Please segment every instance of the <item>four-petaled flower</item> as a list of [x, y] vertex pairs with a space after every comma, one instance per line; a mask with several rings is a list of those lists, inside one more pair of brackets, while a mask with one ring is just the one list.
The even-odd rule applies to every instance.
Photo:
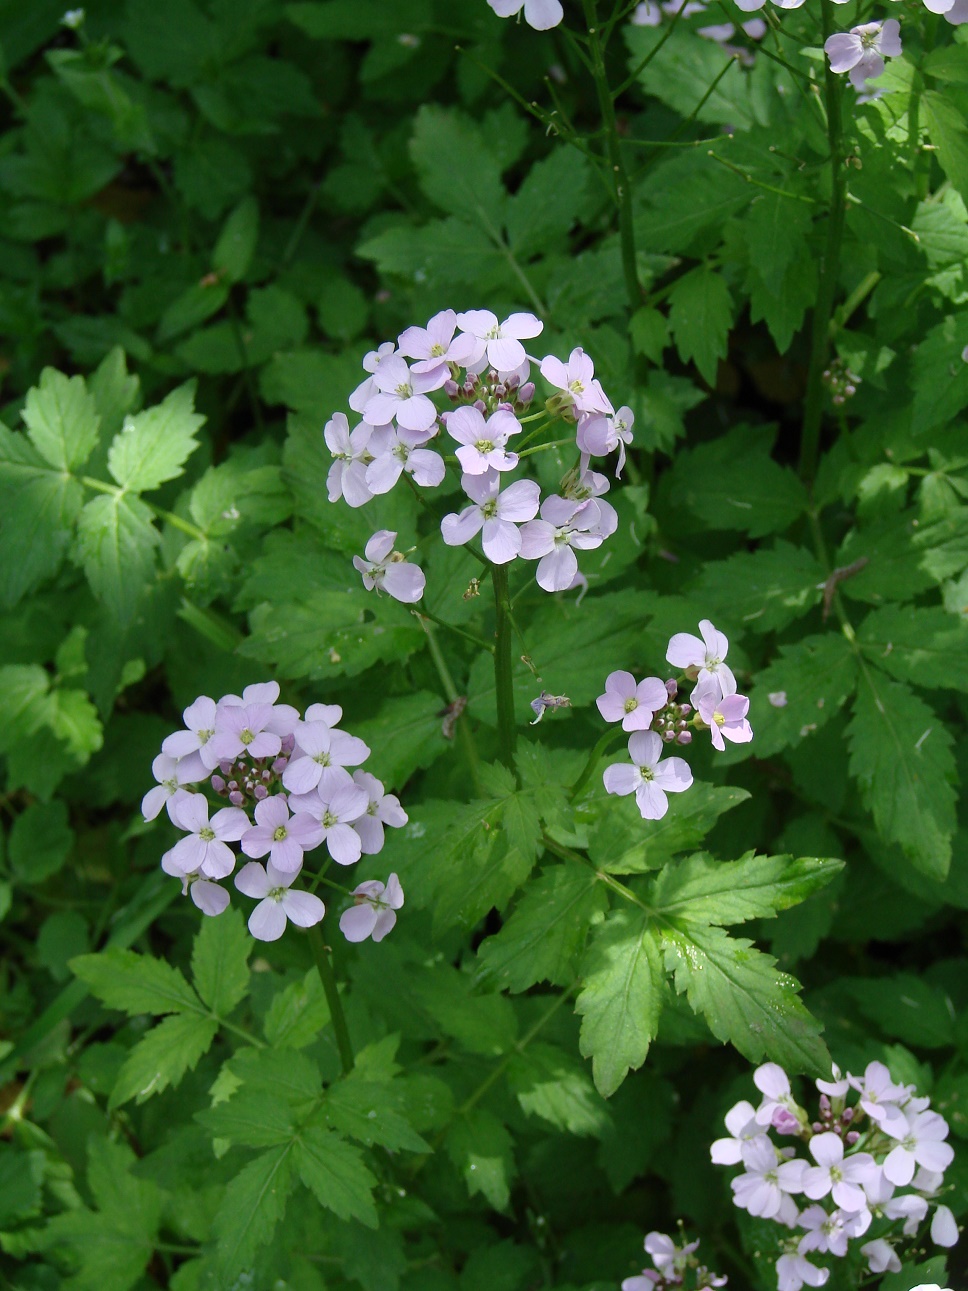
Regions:
[[831, 35], [824, 43], [824, 49], [830, 61], [831, 70], [835, 73], [849, 72], [851, 82], [858, 91], [865, 91], [867, 80], [880, 76], [885, 70], [885, 58], [901, 56], [902, 50], [899, 31], [899, 23], [895, 18], [882, 22], [870, 22], [854, 27], [848, 32]]
[[736, 684], [732, 671], [724, 662], [728, 649], [728, 641], [724, 634], [718, 631], [710, 621], [703, 619], [699, 624], [702, 640], [689, 633], [675, 633], [670, 640], [665, 660], [674, 666], [695, 672], [700, 682], [708, 678], [715, 679], [724, 689], [729, 685], [735, 694]]
[[358, 556], [353, 557], [353, 565], [362, 575], [364, 586], [369, 590], [385, 591], [393, 598], [403, 603], [413, 604], [422, 597], [426, 584], [425, 576], [420, 568], [406, 561], [403, 555], [393, 550], [397, 535], [395, 531], [379, 530], [371, 537], [365, 546], [365, 559]]
[[459, 444], [456, 455], [463, 471], [469, 475], [482, 475], [490, 471], [501, 472], [514, 469], [518, 463], [518, 456], [506, 448], [509, 438], [520, 432], [521, 426], [514, 414], [506, 410], [498, 410], [486, 420], [477, 407], [462, 407], [448, 414], [446, 420], [447, 433]]
[[668, 703], [669, 694], [664, 682], [660, 678], [651, 677], [637, 683], [633, 675], [623, 669], [610, 673], [605, 682], [605, 693], [595, 701], [601, 715], [608, 723], [621, 721], [624, 731], [648, 730], [656, 713]]
[[749, 709], [749, 698], [735, 693], [735, 682], [730, 674], [729, 678], [722, 674], [722, 686], [714, 677], [699, 683], [692, 695], [692, 701], [704, 723], [709, 727], [712, 744], [719, 751], [725, 751], [725, 740], [736, 743], [745, 743], [752, 740], [753, 732], [746, 716]]
[[637, 806], [644, 819], [660, 820], [668, 810], [667, 794], [686, 791], [694, 780], [688, 764], [680, 757], [672, 757], [661, 760], [663, 741], [657, 733], [650, 731], [637, 731], [630, 738], [628, 748], [632, 764], [614, 764], [605, 770], [603, 778], [607, 792], [621, 796], [635, 794]]
[[504, 564], [514, 559], [521, 551], [522, 542], [519, 524], [533, 519], [538, 511], [540, 493], [539, 484], [530, 480], [519, 480], [500, 492], [501, 477], [497, 471], [489, 470], [484, 475], [464, 474], [460, 483], [473, 504], [460, 512], [446, 515], [440, 524], [443, 541], [450, 546], [462, 546], [482, 530], [482, 547], [487, 558], [495, 564]]
[[500, 17], [504, 18], [517, 15], [523, 8], [525, 20], [533, 29], [541, 31], [548, 30], [560, 24], [563, 18], [563, 10], [560, 0], [486, 0], [493, 11]]
[[187, 833], [169, 853], [172, 868], [169, 872], [185, 875], [199, 873], [210, 879], [220, 879], [230, 874], [235, 866], [235, 854], [227, 843], [240, 840], [251, 826], [248, 816], [240, 808], [230, 807], [220, 809], [209, 821], [209, 805], [201, 793], [192, 793], [175, 803], [171, 813], [174, 824]]
[[601, 545], [605, 537], [601, 527], [603, 514], [595, 498], [579, 503], [553, 494], [541, 504], [540, 519], [533, 519], [521, 527], [522, 558], [539, 560], [536, 577], [539, 587], [550, 592], [568, 590], [579, 571], [574, 549], [594, 549]]
[[552, 354], [541, 360], [540, 371], [548, 382], [568, 396], [577, 413], [607, 414], [612, 412], [612, 408], [598, 380], [594, 379], [594, 363], [580, 347], [573, 350], [566, 364]]
[[[527, 356], [521, 340], [537, 337], [543, 329], [543, 323], [532, 314], [523, 312], [512, 314], [501, 323], [495, 314], [487, 310], [473, 310], [457, 314], [457, 324], [476, 341], [468, 363], [473, 366], [486, 356], [487, 363], [500, 373], [512, 372], [526, 362]], [[508, 16], [522, 8], [519, 3], [502, 16]], [[527, 4], [545, 4], [548, 0], [527, 0]], [[496, 0], [506, 6], [507, 0]]]
[[386, 884], [376, 880], [364, 881], [353, 890], [354, 905], [345, 910], [339, 919], [339, 927], [349, 942], [360, 942], [369, 937], [375, 942], [380, 942], [396, 924], [396, 911], [404, 905], [404, 896], [397, 874], [391, 873]]
[[241, 840], [241, 849], [248, 857], [259, 858], [269, 855], [271, 863], [281, 872], [294, 875], [302, 866], [304, 852], [315, 849], [323, 840], [323, 827], [309, 814], [304, 812], [291, 815], [284, 795], [277, 794], [256, 803], [254, 812], [256, 825], [248, 830]]
[[235, 887], [245, 895], [260, 900], [248, 918], [248, 929], [254, 938], [264, 941], [274, 941], [279, 939], [285, 931], [287, 920], [305, 929], [321, 922], [325, 912], [324, 903], [316, 895], [302, 891], [291, 892], [290, 886], [295, 877], [295, 873], [284, 873], [276, 869], [270, 861], [265, 867], [253, 860], [243, 867], [235, 878]]
[[363, 409], [364, 420], [376, 427], [387, 425], [395, 418], [400, 427], [414, 431], [428, 431], [437, 420], [437, 409], [426, 393], [438, 388], [446, 378], [446, 370], [423, 373], [412, 371], [400, 355], [394, 354], [381, 360], [372, 378], [377, 390], [367, 401]]

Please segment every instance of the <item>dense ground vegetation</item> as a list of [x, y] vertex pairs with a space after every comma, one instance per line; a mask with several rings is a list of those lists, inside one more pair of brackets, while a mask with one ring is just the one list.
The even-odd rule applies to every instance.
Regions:
[[[955, 1160], [914, 1184], [961, 1222], [968, 1207], [967, 838], [956, 795], [968, 771], [968, 44], [956, 5], [813, 0], [793, 9], [565, 0], [563, 24], [544, 0], [503, 21], [483, 0], [92, 0], [86, 11], [0, 0], [0, 938], [0, 1288], [68, 1290], [603, 1291], [715, 1285], [650, 1245], [658, 1273], [642, 1276], [644, 1235], [683, 1232], [732, 1287], [795, 1291], [807, 1274], [783, 1225], [734, 1206], [721, 1140], [724, 1114], [759, 1088], [779, 1148], [820, 1127], [853, 1145], [833, 1064], [876, 1086], [880, 1063], [945, 1117]], [[875, 1227], [817, 1261], [836, 1290], [966, 1284], [968, 1263], [941, 1218], [888, 1214], [860, 1168]], [[438, 329], [453, 365], [410, 398], [386, 375], [397, 338], [449, 310]], [[278, 852], [284, 790], [308, 855]], [[499, 529], [486, 500], [515, 468], [518, 492]], [[880, 1162], [891, 1146], [868, 1108], [860, 1144]], [[729, 638], [727, 677], [718, 646], [682, 642], [701, 623]], [[519, 370], [514, 351], [476, 311], [492, 311], [533, 361]], [[197, 787], [224, 812], [216, 846]], [[834, 1120], [816, 1111], [815, 1078], [830, 1084]], [[427, 342], [412, 333], [402, 352], [415, 371]], [[655, 769], [665, 741], [686, 769]], [[364, 411], [381, 429], [349, 441]]]

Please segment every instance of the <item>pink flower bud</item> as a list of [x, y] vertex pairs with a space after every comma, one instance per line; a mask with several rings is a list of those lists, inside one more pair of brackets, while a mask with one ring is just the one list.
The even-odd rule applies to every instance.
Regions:
[[289, 734], [282, 739], [281, 746], [281, 750], [283, 755], [291, 754], [295, 746], [295, 735]]
[[226, 788], [226, 782], [222, 777], [216, 774], [211, 777], [211, 784], [214, 791], [219, 794], [223, 794]]
[[224, 777], [225, 776], [229, 776], [233, 769], [233, 763], [230, 761], [224, 761], [220, 763], [220, 769]]
[[679, 733], [677, 737], [677, 744], [684, 746], [689, 745], [692, 741], [693, 736], [690, 731], [686, 730]]
[[254, 797], [259, 801], [264, 800], [268, 795], [268, 789], [263, 784], [257, 784], [254, 788]]
[[521, 386], [518, 394], [519, 400], [522, 404], [529, 404], [533, 399], [536, 392], [536, 387], [534, 382], [529, 381]]
[[487, 407], [484, 401], [480, 399], [474, 401], [473, 407], [474, 407], [483, 414], [487, 414]]
[[821, 1094], [818, 1100], [821, 1112], [826, 1117], [829, 1112], [830, 1112], [831, 1106], [829, 1098], [826, 1094]]
[[845, 1136], [845, 1142], [846, 1146], [852, 1146], [857, 1143], [860, 1137], [860, 1131], [850, 1131]]
[[244, 800], [244, 795], [236, 789], [230, 792], [229, 799], [232, 805], [236, 807], [242, 807]]
[[261, 779], [263, 784], [267, 785], [271, 781], [272, 777], [272, 773], [268, 768], [262, 772]]
[[666, 690], [670, 698], [670, 699], [675, 698], [678, 692], [678, 685], [677, 681], [673, 679], [669, 679], [665, 683]]
[[842, 1123], [847, 1124], [851, 1122], [854, 1118], [856, 1109], [851, 1107], [846, 1107], [842, 1113], [841, 1118]]
[[238, 781], [234, 780], [229, 781], [227, 786], [230, 791], [238, 791]]
[[285, 757], [278, 757], [272, 764], [271, 771], [280, 777], [288, 764], [289, 759]]
[[666, 743], [670, 743], [676, 741], [677, 737], [674, 730], [667, 729], [662, 734], [662, 738]]
[[678, 707], [682, 718], [687, 718], [692, 712], [692, 706], [689, 704], [683, 704]]
[[459, 388], [457, 382], [452, 379], [448, 379], [444, 384], [443, 389], [447, 397], [454, 401], [458, 396]]

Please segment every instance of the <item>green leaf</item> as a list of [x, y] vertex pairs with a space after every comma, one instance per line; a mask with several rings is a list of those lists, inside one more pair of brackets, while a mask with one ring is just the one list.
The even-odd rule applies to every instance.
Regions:
[[751, 719], [758, 756], [769, 756], [782, 748], [800, 743], [836, 714], [853, 692], [857, 681], [857, 661], [848, 641], [841, 633], [832, 631], [825, 634], [808, 637], [792, 645], [781, 647], [778, 659], [757, 676], [757, 684], [752, 703]]
[[564, 986], [573, 979], [576, 959], [583, 946], [589, 924], [608, 907], [606, 895], [593, 869], [567, 860], [547, 867], [527, 886], [513, 912], [499, 933], [486, 939], [480, 947], [480, 980], [493, 982], [516, 994], [543, 980]]
[[75, 957], [68, 966], [106, 1006], [124, 1011], [133, 1016], [147, 1013], [158, 1014], [188, 1012], [207, 1013], [197, 996], [178, 969], [162, 960], [128, 950], [112, 947], [100, 953]]
[[379, 751], [379, 776], [388, 788], [403, 786], [415, 771], [429, 766], [452, 747], [442, 732], [444, 701], [432, 692], [423, 690], [408, 695], [384, 700], [375, 716], [354, 725], [354, 733], [372, 748]]
[[74, 834], [68, 823], [67, 805], [59, 799], [46, 804], [36, 803], [27, 806], [16, 818], [9, 835], [7, 857], [11, 871], [18, 881], [26, 883], [40, 882], [61, 870], [74, 844]]
[[330, 1019], [330, 1013], [316, 969], [309, 969], [303, 977], [275, 994], [266, 1015], [264, 1026], [265, 1035], [270, 1044], [279, 1049], [301, 1049], [312, 1043]]
[[715, 386], [719, 361], [726, 356], [728, 335], [732, 320], [732, 308], [729, 290], [723, 275], [701, 265], [688, 272], [676, 281], [670, 293], [670, 326], [680, 356], [684, 362], [694, 360], [700, 373], [710, 386]]
[[583, 988], [576, 1001], [576, 1012], [582, 1016], [580, 1049], [583, 1056], [592, 1058], [595, 1087], [607, 1099], [621, 1084], [630, 1070], [642, 1066], [657, 1031], [665, 984], [658, 938], [649, 916], [642, 910], [621, 908], [608, 915], [591, 940], [582, 964]]
[[805, 489], [793, 471], [776, 463], [770, 455], [776, 428], [739, 426], [714, 440], [678, 454], [673, 469], [669, 503], [687, 509], [709, 529], [740, 530], [755, 538], [787, 529], [806, 508], [808, 500]]
[[159, 322], [156, 339], [159, 344], [163, 344], [198, 326], [221, 311], [229, 298], [230, 288], [228, 284], [210, 276], [190, 286], [172, 301], [163, 314]]
[[86, 463], [98, 440], [99, 418], [94, 401], [80, 376], [69, 378], [53, 369], [45, 368], [41, 374], [39, 385], [28, 392], [22, 415], [32, 442], [44, 459], [52, 466], [67, 474]]
[[948, 96], [932, 91], [927, 91], [922, 95], [921, 102], [926, 127], [943, 169], [964, 200], [968, 203], [968, 135], [963, 116], [957, 105]]
[[968, 690], [968, 624], [939, 607], [921, 608], [886, 606], [870, 613], [858, 629], [857, 640], [869, 659], [898, 680], [930, 688]]
[[701, 575], [686, 587], [691, 598], [709, 607], [710, 614], [723, 616], [758, 633], [780, 630], [806, 614], [820, 602], [825, 570], [808, 550], [777, 539], [772, 546], [762, 546], [751, 552], [738, 552], [724, 560], [704, 564]]
[[877, 827], [888, 840], [899, 843], [914, 867], [931, 877], [944, 880], [951, 860], [951, 838], [955, 828], [956, 770], [952, 752], [953, 738], [935, 712], [905, 685], [868, 674], [858, 695], [847, 731], [851, 773], [858, 781], [865, 806], [872, 811]]
[[958, 1012], [955, 1002], [947, 991], [909, 973], [901, 973], [889, 978], [873, 979], [848, 979], [841, 984], [856, 1001], [863, 1014], [877, 1025], [885, 1036], [919, 1048], [945, 1048], [956, 1043], [955, 1031]]
[[732, 938], [719, 927], [689, 927], [687, 931], [669, 929], [661, 934], [666, 969], [674, 974], [677, 992], [685, 992], [692, 1009], [703, 1016], [715, 1037], [732, 1045], [752, 1063], [767, 1059], [777, 1062], [792, 1074], [801, 1072], [815, 1076], [830, 1072], [830, 1058], [819, 1036], [821, 1027], [805, 1008], [798, 996], [799, 985], [793, 978], [777, 970], [775, 959], [757, 950], [750, 941]]
[[105, 357], [88, 380], [88, 386], [101, 422], [101, 430], [106, 435], [113, 435], [120, 429], [125, 416], [137, 406], [140, 390], [140, 381], [137, 375], [128, 375], [125, 351], [119, 346], [115, 346]]
[[82, 765], [103, 746], [103, 729], [95, 706], [83, 690], [55, 688], [50, 692], [50, 705], [49, 724], [54, 735], [61, 741], [78, 764]]
[[803, 901], [831, 881], [844, 866], [842, 861], [830, 859], [757, 856], [750, 853], [736, 862], [719, 862], [704, 854], [698, 854], [676, 864], [666, 866], [654, 882], [648, 904], [666, 917], [704, 925], [729, 925], [755, 918], [768, 918]]
[[584, 155], [563, 145], [533, 166], [513, 197], [508, 201], [507, 230], [512, 252], [521, 260], [551, 251], [563, 240], [588, 207], [587, 188], [591, 170]]
[[780, 295], [788, 268], [798, 258], [812, 227], [812, 208], [809, 202], [801, 201], [782, 192], [761, 192], [754, 196], [743, 224], [748, 253], [764, 283], [773, 295]]
[[54, 1215], [40, 1235], [41, 1249], [61, 1249], [80, 1265], [68, 1284], [72, 1291], [127, 1291], [140, 1282], [153, 1253], [161, 1219], [164, 1197], [155, 1183], [130, 1174], [135, 1157], [128, 1147], [92, 1136], [88, 1148], [88, 1182], [98, 1208], [95, 1212], [82, 1207]]
[[326, 1124], [340, 1132], [356, 1139], [368, 1147], [377, 1144], [392, 1151], [430, 1152], [430, 1146], [412, 1127], [403, 1115], [393, 1107], [392, 1087], [363, 1079], [352, 1073], [348, 1078], [329, 1087], [323, 1109]]
[[361, 1151], [328, 1130], [311, 1126], [301, 1132], [293, 1147], [294, 1164], [303, 1183], [312, 1191], [319, 1203], [344, 1220], [356, 1219], [370, 1228], [376, 1228], [378, 1223], [372, 1193], [377, 1181], [365, 1165]]
[[277, 1224], [282, 1217], [292, 1185], [291, 1142], [269, 1150], [248, 1163], [229, 1183], [213, 1223], [214, 1232], [219, 1239], [217, 1257], [224, 1279], [233, 1279], [249, 1264], [258, 1248], [270, 1240]]
[[125, 418], [122, 429], [112, 442], [108, 456], [108, 465], [111, 475], [122, 488], [134, 492], [149, 491], [180, 475], [185, 461], [198, 446], [195, 436], [205, 419], [193, 412], [195, 383], [189, 382], [171, 392], [162, 403], [143, 412]]
[[251, 952], [253, 943], [247, 932], [240, 910], [234, 909], [225, 912], [221, 917], [205, 919], [195, 936], [192, 955], [192, 974], [195, 987], [203, 1002], [219, 1017], [227, 1017], [246, 994], [249, 983], [248, 957]]
[[506, 997], [498, 993], [474, 994], [472, 978], [441, 963], [436, 965], [433, 974], [424, 974], [413, 986], [413, 995], [418, 1006], [426, 1012], [444, 1035], [454, 1038], [461, 1048], [473, 1053], [495, 1056], [510, 1050], [517, 1037], [517, 1018], [513, 1007]]
[[155, 550], [160, 543], [160, 537], [152, 522], [151, 512], [137, 497], [124, 495], [98, 496], [85, 505], [80, 515], [77, 538], [78, 552], [93, 593], [123, 625], [131, 620], [143, 592], [155, 569]]
[[245, 198], [232, 212], [224, 223], [213, 251], [212, 261], [215, 272], [224, 280], [230, 283], [239, 282], [245, 277], [254, 253], [259, 233], [259, 209], [257, 200], [251, 195]]
[[255, 1148], [275, 1147], [289, 1142], [293, 1137], [293, 1123], [289, 1108], [281, 1099], [262, 1090], [251, 1092], [244, 1090], [208, 1110], [198, 1113], [195, 1118], [210, 1131], [215, 1138], [228, 1140], [231, 1144]]
[[588, 851], [597, 868], [615, 874], [629, 874], [658, 869], [676, 853], [700, 845], [720, 815], [751, 797], [748, 791], [734, 787], [695, 783], [688, 793], [670, 799], [668, 813], [659, 821], [651, 821], [645, 826], [634, 801], [616, 803], [612, 798], [604, 798], [605, 809], [590, 833]]
[[470, 1197], [481, 1193], [495, 1210], [506, 1210], [509, 1200], [511, 1179], [514, 1173], [513, 1144], [507, 1129], [493, 1114], [483, 1108], [474, 1108], [459, 1116], [448, 1129], [445, 1142], [446, 1151], [466, 1183]]
[[925, 334], [914, 354], [912, 382], [914, 393], [912, 417], [912, 431], [916, 437], [922, 438], [935, 429], [948, 423], [968, 405], [968, 365], [960, 357], [968, 341], [968, 311], [962, 310], [948, 315]]
[[434, 105], [424, 104], [417, 113], [409, 149], [424, 192], [444, 212], [470, 220], [490, 234], [499, 235], [503, 222], [505, 196], [500, 167], [477, 125], [457, 112]]
[[25, 595], [58, 571], [72, 536], [73, 528], [83, 502], [83, 491], [79, 482], [63, 472], [51, 469], [24, 434], [16, 434], [0, 424], [0, 603], [12, 607]]
[[560, 1130], [576, 1135], [598, 1137], [612, 1124], [608, 1111], [588, 1075], [568, 1053], [548, 1045], [533, 1042], [525, 1051], [513, 1057], [508, 1069], [508, 1084], [526, 1114], [538, 1117]]
[[192, 1070], [211, 1045], [218, 1030], [218, 1021], [187, 1012], [166, 1017], [135, 1045], [121, 1067], [109, 1101], [109, 1108], [116, 1108], [132, 1098], [139, 1104], [170, 1086], [177, 1086], [187, 1071]]
[[11, 1229], [17, 1220], [28, 1217], [38, 1217], [41, 1212], [41, 1186], [44, 1180], [45, 1168], [45, 1157], [43, 1151], [17, 1152], [6, 1150], [0, 1157], [0, 1229]]

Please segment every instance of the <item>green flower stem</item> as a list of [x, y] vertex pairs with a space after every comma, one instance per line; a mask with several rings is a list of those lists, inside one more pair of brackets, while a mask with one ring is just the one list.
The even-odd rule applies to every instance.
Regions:
[[513, 769], [516, 738], [516, 727], [514, 705], [512, 661], [512, 621], [510, 605], [508, 570], [506, 565], [491, 564], [491, 573], [495, 602], [496, 623], [494, 660], [497, 707], [499, 754], [501, 761], [508, 767]]
[[[157, 518], [163, 520], [195, 540], [207, 542], [207, 535], [202, 529], [181, 517], [154, 504], [139, 495], [139, 500], [150, 509]], [[118, 486], [87, 476], [80, 476], [79, 483], [93, 491], [104, 493], [120, 499], [127, 491]]]
[[632, 190], [625, 167], [617, 126], [613, 93], [609, 85], [603, 57], [604, 45], [598, 23], [596, 0], [583, 0], [587, 29], [592, 76], [594, 80], [604, 129], [607, 152], [612, 176], [614, 197], [618, 210], [623, 271], [630, 309], [634, 312], [641, 306], [643, 299], [642, 288], [638, 277], [633, 215]]
[[[467, 640], [479, 648], [493, 654], [494, 646], [459, 627], [445, 621], [423, 608], [415, 608], [411, 611], [417, 619], [421, 621], [421, 625], [428, 636], [428, 641], [433, 643], [430, 647], [433, 655], [437, 643], [423, 620], [429, 620]], [[451, 702], [457, 696], [452, 696]], [[435, 665], [437, 661], [435, 656]]]
[[593, 748], [579, 777], [569, 792], [569, 798], [572, 802], [576, 801], [588, 783], [595, 771], [601, 759], [612, 744], [617, 742], [620, 737], [624, 738], [627, 734], [621, 727], [617, 728], [613, 727], [606, 731]]
[[355, 1063], [354, 1053], [329, 951], [325, 943], [320, 926], [316, 925], [307, 930], [316, 966], [330, 1010], [331, 1018], [344, 1076], [353, 1070]]
[[[413, 610], [414, 615], [419, 620], [427, 638], [428, 648], [449, 705], [453, 706], [467, 699], [460, 695], [438, 643], [433, 629], [427, 619], [442, 623], [424, 611]], [[480, 765], [475, 739], [466, 713], [462, 709], [456, 718], [455, 733], [464, 752], [477, 791], [481, 792]], [[476, 639], [465, 633], [460, 633], [488, 652], [494, 653], [494, 646]]]
[[[826, 62], [824, 87], [831, 172], [831, 198], [825, 251], [821, 261], [818, 294], [812, 317], [810, 353], [799, 466], [799, 474], [806, 484], [812, 484], [817, 468], [824, 403], [823, 375], [829, 355], [829, 333], [838, 281], [847, 196], [847, 180], [843, 154], [842, 113], [843, 86], [841, 77], [832, 72], [828, 58]], [[831, 0], [822, 0], [823, 41], [837, 29]]]

